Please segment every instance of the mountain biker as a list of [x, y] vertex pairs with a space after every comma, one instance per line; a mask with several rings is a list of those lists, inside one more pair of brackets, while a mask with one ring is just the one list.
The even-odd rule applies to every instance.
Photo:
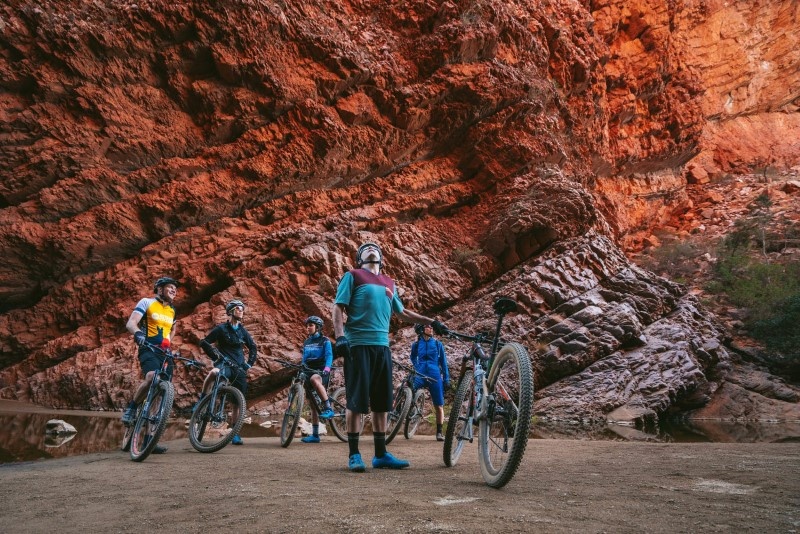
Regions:
[[[228, 366], [224, 367], [223, 376], [235, 387], [241, 391], [244, 397], [247, 391], [246, 371], [250, 369], [257, 360], [257, 348], [251, 336], [242, 323], [245, 308], [245, 304], [240, 300], [232, 300], [227, 303], [225, 308], [228, 320], [215, 326], [199, 344], [204, 351], [215, 363], [215, 368], [211, 370], [205, 379], [201, 393], [200, 399], [210, 392], [215, 380], [215, 376], [223, 366], [223, 360], [218, 356], [217, 351], [234, 360], [242, 369], [238, 369]], [[230, 442], [234, 445], [242, 445], [243, 441], [237, 433]], [[248, 358], [245, 362], [243, 348], [246, 344], [248, 351]], [[238, 418], [238, 413], [233, 413], [234, 419]], [[216, 349], [211, 345], [216, 343]]]
[[[153, 350], [150, 346], [167, 347], [174, 332], [175, 318], [175, 309], [173, 303], [179, 283], [175, 279], [168, 277], [160, 277], [154, 284], [155, 297], [145, 297], [138, 302], [126, 323], [126, 329], [131, 333], [138, 348], [138, 358], [144, 379], [137, 388], [121, 419], [125, 426], [130, 426], [134, 421], [138, 404], [144, 401], [154, 376], [161, 368], [164, 358], [162, 354]], [[168, 449], [157, 444], [151, 453], [162, 454]], [[174, 365], [170, 360], [167, 372], [171, 377]]]
[[443, 344], [439, 340], [433, 339], [433, 330], [431, 325], [418, 325], [414, 328], [419, 337], [412, 345], [410, 359], [415, 369], [420, 376], [415, 377], [413, 386], [414, 390], [425, 387], [429, 390], [436, 413], [436, 441], [444, 441], [442, 430], [444, 415], [444, 392], [450, 388], [450, 378], [447, 360]]
[[305, 321], [308, 336], [304, 342], [302, 363], [311, 368], [320, 371], [310, 376], [310, 382], [325, 405], [321, 414], [317, 414], [316, 410], [311, 410], [312, 424], [312, 435], [304, 437], [300, 441], [307, 443], [319, 443], [319, 418], [328, 419], [334, 416], [328, 396], [327, 391], [333, 357], [332, 345], [330, 341], [322, 332], [324, 321], [319, 316], [309, 316]]
[[388, 335], [392, 312], [407, 322], [429, 324], [439, 333], [447, 332], [446, 326], [439, 322], [406, 309], [400, 300], [393, 280], [380, 272], [383, 266], [383, 254], [378, 244], [367, 242], [359, 247], [356, 256], [357, 268], [346, 272], [339, 283], [332, 311], [336, 343], [335, 349], [337, 356], [343, 357], [347, 401], [346, 420], [349, 449], [349, 469], [354, 472], [365, 472], [365, 467], [358, 448], [360, 415], [365, 414], [371, 407], [375, 453], [372, 462], [373, 468], [401, 469], [410, 466], [408, 461], [398, 459], [386, 451], [387, 412], [391, 409], [393, 392], [392, 362]]

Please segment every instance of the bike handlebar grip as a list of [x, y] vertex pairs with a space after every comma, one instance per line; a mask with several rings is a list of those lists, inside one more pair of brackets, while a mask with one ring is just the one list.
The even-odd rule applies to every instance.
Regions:
[[444, 324], [437, 320], [434, 320], [431, 324], [433, 331], [438, 335], [447, 335], [449, 332], [449, 330]]

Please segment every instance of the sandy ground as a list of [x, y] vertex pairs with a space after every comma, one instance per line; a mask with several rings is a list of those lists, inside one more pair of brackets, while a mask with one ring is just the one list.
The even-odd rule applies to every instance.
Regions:
[[[276, 438], [249, 438], [242, 447], [230, 446], [214, 454], [197, 454], [186, 440], [167, 442], [169, 452], [134, 464], [123, 451], [0, 466], [0, 515], [2, 532], [116, 532], [141, 531], [194, 532], [223, 528], [237, 532], [382, 532], [399, 530], [414, 532], [708, 532], [797, 532], [800, 528], [800, 448], [797, 443], [757, 444], [675, 444], [550, 440], [531, 440], [518, 475], [501, 491], [484, 486], [477, 462], [477, 445], [469, 445], [456, 468], [445, 468], [441, 458], [442, 445], [429, 436], [395, 440], [388, 449], [413, 463], [410, 469], [401, 471], [369, 470], [361, 475], [346, 470], [347, 445], [328, 435], [318, 446], [295, 441], [284, 450]], [[364, 437], [361, 451], [368, 460], [372, 456], [372, 438]]]

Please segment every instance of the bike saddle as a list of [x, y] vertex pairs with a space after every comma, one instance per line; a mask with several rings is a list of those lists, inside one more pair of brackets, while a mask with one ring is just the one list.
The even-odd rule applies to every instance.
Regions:
[[517, 303], [510, 298], [506, 297], [500, 297], [494, 304], [494, 310], [497, 315], [504, 315], [508, 313], [513, 312], [517, 310]]

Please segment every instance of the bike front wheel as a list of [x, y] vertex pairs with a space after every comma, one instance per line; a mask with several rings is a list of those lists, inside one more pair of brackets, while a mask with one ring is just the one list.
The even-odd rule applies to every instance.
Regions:
[[328, 421], [333, 432], [340, 441], [347, 442], [346, 409], [346, 391], [344, 387], [339, 387], [329, 397], [331, 401], [331, 406], [334, 412], [334, 416]]
[[527, 443], [530, 428], [533, 397], [533, 375], [531, 363], [527, 351], [522, 345], [515, 343], [508, 343], [499, 351], [489, 371], [487, 379], [488, 397], [484, 401], [486, 408], [479, 422], [479, 461], [483, 478], [490, 487], [501, 488], [511, 480], [519, 466], [523, 457]]
[[472, 371], [467, 371], [460, 383], [454, 398], [453, 404], [448, 421], [443, 449], [443, 457], [446, 467], [452, 467], [456, 465], [466, 443], [473, 440], [473, 425], [475, 390], [475, 383]]
[[205, 453], [213, 453], [225, 447], [240, 431], [245, 419], [246, 405], [244, 397], [240, 390], [232, 386], [224, 385], [217, 390], [216, 395], [210, 394], [205, 396], [194, 409], [189, 422], [189, 439], [191, 444], [197, 451]]
[[150, 400], [145, 402], [145, 409], [141, 409], [135, 424], [130, 444], [130, 456], [133, 461], [141, 462], [153, 451], [166, 428], [174, 400], [174, 387], [172, 383], [167, 381], [161, 381], [156, 387], [155, 391]]
[[395, 399], [392, 409], [387, 415], [386, 444], [390, 444], [401, 428], [406, 418], [412, 401], [412, 390], [408, 387], [403, 387]]
[[283, 448], [288, 447], [292, 441], [299, 423], [305, 400], [305, 391], [301, 383], [295, 383], [290, 390], [288, 405], [282, 421], [280, 437], [280, 443]]
[[404, 431], [404, 437], [408, 439], [412, 438], [416, 432], [420, 423], [426, 419], [427, 415], [425, 411], [426, 404], [425, 389], [418, 389], [414, 395], [409, 412], [405, 420]]

